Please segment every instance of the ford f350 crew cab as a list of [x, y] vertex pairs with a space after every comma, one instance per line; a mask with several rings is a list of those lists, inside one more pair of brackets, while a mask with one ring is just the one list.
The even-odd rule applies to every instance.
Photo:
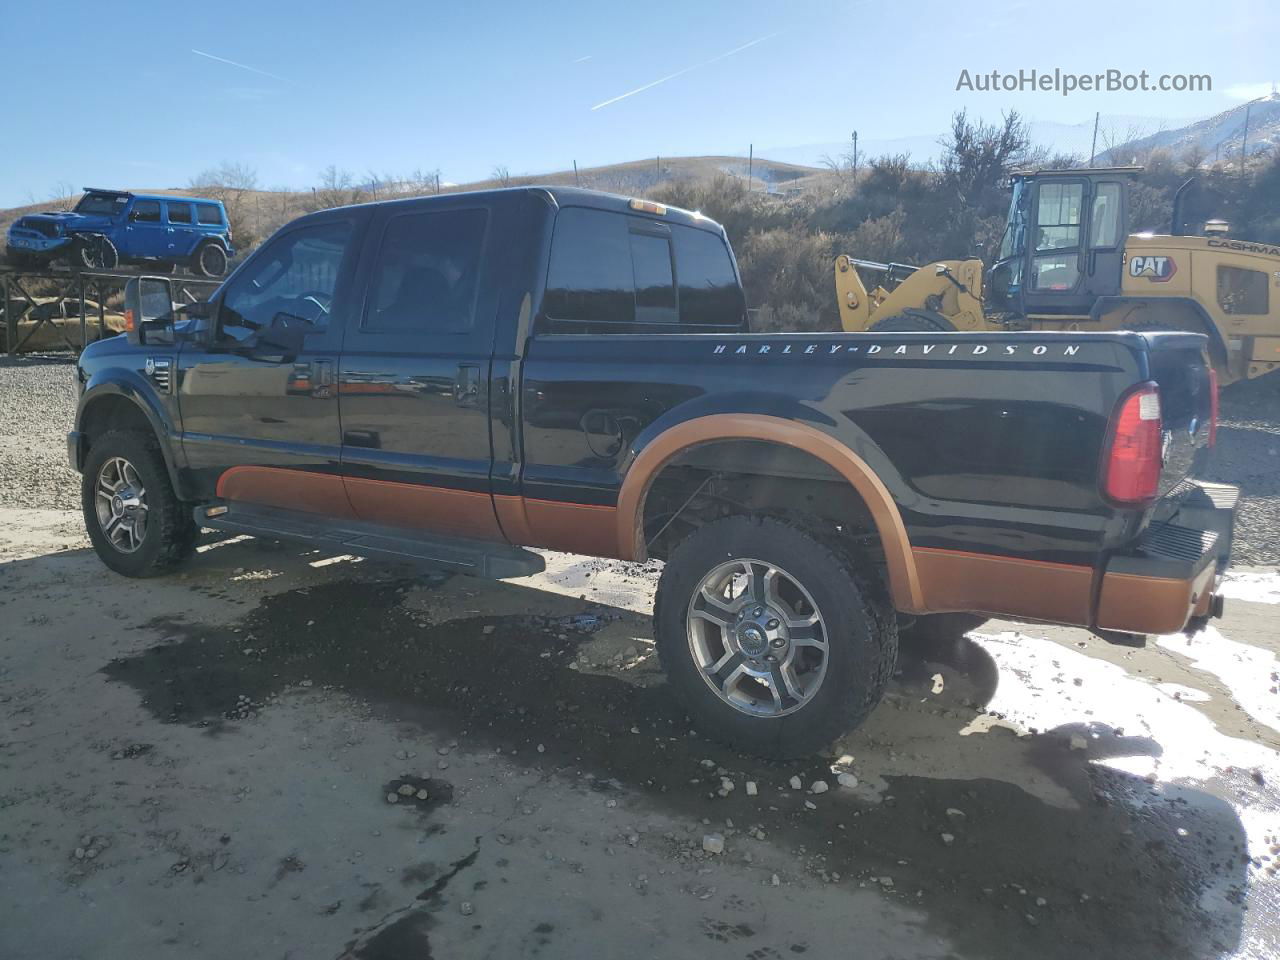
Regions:
[[785, 757], [819, 749], [873, 709], [895, 662], [898, 621], [963, 611], [1068, 624], [1127, 635], [1190, 630], [1221, 609], [1215, 586], [1228, 561], [1236, 489], [1196, 481], [1215, 438], [1216, 388], [1200, 336], [1180, 333], [750, 334], [739, 275], [722, 227], [697, 214], [587, 191], [534, 187], [369, 204], [314, 213], [283, 227], [225, 281], [209, 302], [172, 315], [165, 279], [131, 281], [131, 333], [86, 348], [79, 362], [80, 403], [68, 454], [82, 476], [87, 531], [105, 564], [126, 576], [151, 576], [185, 557], [202, 527], [307, 541], [343, 553], [418, 560], [482, 576], [531, 575], [544, 565], [531, 546], [625, 560], [665, 559], [654, 610], [657, 647], [672, 687], [704, 731], [756, 753]]

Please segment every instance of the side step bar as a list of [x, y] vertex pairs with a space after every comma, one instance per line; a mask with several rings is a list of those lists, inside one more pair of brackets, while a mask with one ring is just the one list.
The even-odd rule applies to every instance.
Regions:
[[198, 526], [261, 537], [305, 542], [323, 549], [375, 559], [418, 563], [489, 579], [502, 579], [535, 575], [546, 569], [542, 555], [518, 547], [480, 541], [424, 535], [407, 535], [404, 530], [354, 520], [328, 521], [310, 514], [231, 501], [201, 506], [194, 509], [194, 519]]

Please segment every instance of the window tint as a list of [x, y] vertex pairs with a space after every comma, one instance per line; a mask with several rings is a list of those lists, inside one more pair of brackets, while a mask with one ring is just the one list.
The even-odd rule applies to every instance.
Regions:
[[1121, 186], [1117, 183], [1100, 183], [1093, 200], [1090, 223], [1090, 246], [1094, 248], [1110, 248], [1115, 246], [1119, 240], [1121, 216], [1120, 218]]
[[253, 332], [277, 323], [300, 327], [307, 331], [324, 329], [327, 325], [351, 231], [351, 225], [346, 222], [331, 222], [297, 229], [277, 237], [252, 258], [235, 278], [224, 297], [220, 315], [222, 332], [237, 339], [244, 339]]
[[168, 202], [167, 205], [169, 222], [174, 223], [189, 224], [193, 222], [191, 205], [187, 203], [182, 203]]
[[745, 310], [745, 300], [737, 279], [727, 245], [720, 235], [676, 224], [673, 228], [679, 290], [680, 323], [696, 325], [737, 325], [741, 323]]
[[460, 333], [471, 329], [487, 216], [484, 210], [472, 209], [403, 214], [388, 221], [371, 281], [369, 302], [362, 329], [372, 332]]
[[1219, 266], [1217, 272], [1217, 297], [1219, 305], [1226, 314], [1260, 315], [1268, 313], [1268, 276], [1265, 272], [1227, 266]]
[[676, 298], [671, 258], [671, 244], [667, 237], [632, 232], [629, 236], [635, 288], [635, 318], [637, 323], [676, 323]]
[[543, 309], [546, 314], [554, 319], [593, 322], [631, 323], [635, 318], [634, 286], [627, 217], [603, 211], [569, 207], [559, 212], [556, 222]]
[[196, 204], [197, 217], [199, 224], [212, 225], [222, 225], [223, 221], [220, 209], [215, 204]]
[[133, 209], [130, 215], [130, 219], [136, 222], [160, 222], [160, 201], [148, 200], [140, 200], [135, 202]]
[[1067, 183], [1045, 182], [1039, 186], [1036, 252], [1077, 247], [1080, 242], [1080, 220], [1084, 186], [1081, 182]]

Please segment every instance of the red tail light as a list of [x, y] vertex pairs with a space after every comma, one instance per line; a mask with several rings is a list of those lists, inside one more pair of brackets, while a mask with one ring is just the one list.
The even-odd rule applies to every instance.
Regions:
[[1208, 446], [1212, 448], [1216, 443], [1216, 439], [1219, 415], [1219, 383], [1216, 369], [1209, 367], [1210, 395], [1210, 415], [1208, 439]]
[[1162, 424], [1158, 386], [1153, 382], [1146, 382], [1136, 387], [1121, 400], [1113, 417], [1104, 465], [1103, 491], [1114, 502], [1130, 505], [1145, 503], [1157, 497], [1162, 466]]

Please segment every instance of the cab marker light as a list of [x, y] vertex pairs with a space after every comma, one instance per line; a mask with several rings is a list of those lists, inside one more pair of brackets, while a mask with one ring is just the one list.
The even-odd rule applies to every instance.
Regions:
[[665, 216], [668, 208], [664, 205], [653, 201], [644, 200], [636, 198], [630, 200], [630, 207], [635, 210], [642, 212], [649, 213], [661, 216]]

